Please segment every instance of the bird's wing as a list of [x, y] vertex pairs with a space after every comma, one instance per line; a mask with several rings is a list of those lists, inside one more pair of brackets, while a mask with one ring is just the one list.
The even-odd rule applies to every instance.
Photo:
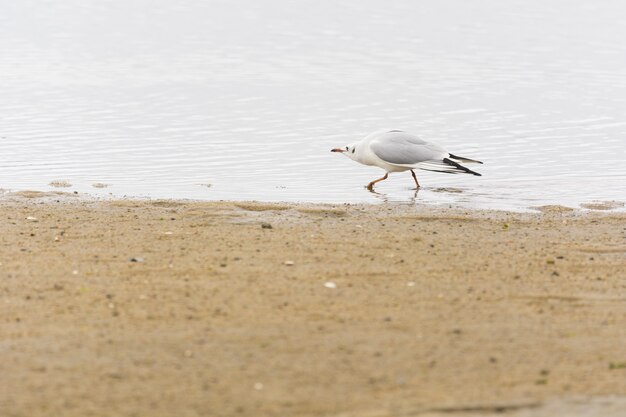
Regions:
[[413, 166], [419, 163], [428, 162], [442, 163], [443, 158], [449, 155], [442, 146], [427, 142], [416, 136], [405, 132], [397, 131], [390, 131], [379, 136], [370, 143], [370, 148], [374, 154], [387, 163], [396, 165]]

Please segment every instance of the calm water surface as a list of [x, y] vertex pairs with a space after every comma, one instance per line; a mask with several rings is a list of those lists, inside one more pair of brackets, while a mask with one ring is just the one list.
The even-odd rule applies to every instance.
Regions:
[[[50, 190], [51, 181], [68, 181], [74, 190], [100, 195], [174, 198], [330, 202], [415, 202], [517, 210], [547, 204], [574, 206], [595, 201], [626, 200], [626, 3], [620, 0], [580, 1], [438, 1], [349, 0], [345, 1], [161, 0], [111, 0], [106, 2], [22, 0], [0, 2], [0, 188]], [[419, 176], [425, 188], [415, 195], [409, 173], [394, 174], [371, 195], [362, 186], [383, 173], [380, 169], [362, 166], [329, 151], [386, 126], [407, 130], [445, 145], [451, 152], [485, 161], [481, 177], [424, 173]], [[93, 188], [94, 183], [110, 184], [109, 188]]]

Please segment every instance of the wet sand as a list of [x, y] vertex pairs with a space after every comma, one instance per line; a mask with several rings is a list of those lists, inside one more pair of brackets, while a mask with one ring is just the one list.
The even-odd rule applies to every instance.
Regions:
[[397, 205], [314, 205], [165, 201], [95, 201], [60, 193], [5, 194], [0, 201], [0, 416], [385, 416], [555, 415], [568, 409], [571, 415], [624, 415], [626, 401], [626, 213], [572, 211], [552, 206], [534, 214], [459, 210]]

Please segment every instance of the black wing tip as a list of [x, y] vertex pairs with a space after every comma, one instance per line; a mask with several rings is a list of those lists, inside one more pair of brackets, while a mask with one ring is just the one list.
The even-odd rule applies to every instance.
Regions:
[[471, 170], [463, 166], [458, 163], [447, 158], [444, 158], [443, 161], [447, 164], [453, 166], [458, 169], [466, 173], [475, 175], [476, 176], [481, 176], [483, 175], [479, 173]]
[[450, 158], [458, 160], [464, 162], [468, 162], [482, 164], [484, 163], [482, 161], [474, 160], [472, 159], [459, 156], [449, 153]]

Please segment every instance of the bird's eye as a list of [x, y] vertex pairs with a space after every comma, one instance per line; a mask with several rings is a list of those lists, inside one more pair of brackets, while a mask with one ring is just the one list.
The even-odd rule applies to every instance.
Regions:
[[355, 152], [355, 148], [353, 148], [352, 151], [353, 155]]
[[347, 147], [346, 145], [346, 151], [350, 150], [349, 149], [348, 145]]

